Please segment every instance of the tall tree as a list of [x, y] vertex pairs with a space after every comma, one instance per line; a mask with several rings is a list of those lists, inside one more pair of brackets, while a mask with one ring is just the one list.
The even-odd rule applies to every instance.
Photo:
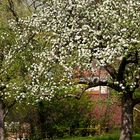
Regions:
[[[13, 22], [11, 24], [11, 28], [13, 28], [17, 36], [16, 46], [20, 49], [17, 51], [23, 51], [26, 47], [32, 54], [34, 61], [28, 69], [32, 80], [30, 87], [33, 92], [41, 96], [60, 92], [63, 90], [67, 92], [72, 91], [67, 87], [77, 84], [80, 86], [80, 84], [84, 85], [88, 88], [98, 86], [107, 86], [117, 91], [122, 99], [122, 129], [121, 131], [120, 140], [132, 140], [133, 128], [133, 109], [136, 104], [140, 103], [140, 97], [135, 95], [135, 90], [140, 87], [140, 47], [139, 43], [140, 39], [140, 4], [138, 0], [106, 0], [98, 2], [93, 0], [50, 0], [45, 3], [45, 1], [38, 11], [28, 18], [19, 20], [19, 26]], [[80, 69], [81, 71], [88, 70], [92, 72], [91, 77], [82, 77], [79, 79], [73, 79], [73, 74], [75, 69]], [[108, 74], [104, 79], [94, 75], [99, 68], [104, 69]]]
[[[27, 72], [25, 65], [27, 58], [26, 60], [21, 57], [25, 54], [25, 52], [17, 52], [18, 49], [16, 45], [15, 47], [16, 41], [16, 36], [14, 32], [9, 28], [8, 24], [9, 20], [13, 18], [18, 22], [18, 14], [23, 16], [23, 12], [18, 12], [15, 7], [15, 6], [15, 2], [17, 6], [18, 4], [15, 0], [13, 4], [13, 0], [8, 0], [7, 2], [6, 0], [1, 2], [0, 7], [0, 20], [1, 18], [0, 25], [0, 140], [4, 140], [4, 120], [5, 116], [10, 108], [17, 102], [20, 102], [26, 95], [26, 81], [28, 84], [29, 80], [29, 79], [26, 72]], [[26, 57], [29, 54], [27, 53], [26, 53]], [[26, 9], [22, 10], [25, 11], [25, 10]]]

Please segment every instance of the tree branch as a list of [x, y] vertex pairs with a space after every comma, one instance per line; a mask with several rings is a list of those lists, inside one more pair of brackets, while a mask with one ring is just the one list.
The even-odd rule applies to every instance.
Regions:
[[99, 86], [107, 86], [119, 92], [123, 91], [122, 90], [119, 86], [120, 85], [117, 85], [108, 81], [104, 79], [102, 79], [98, 77], [93, 77], [95, 78], [80, 78], [79, 84], [83, 84], [88, 85], [88, 88]]
[[140, 103], [140, 98], [135, 98], [137, 99], [133, 99], [133, 107], [136, 105]]
[[112, 66], [108, 64], [105, 66], [104, 65], [105, 70], [109, 73], [112, 78], [115, 79], [117, 78], [117, 73], [113, 66]]
[[134, 111], [135, 110], [140, 113], [140, 110], [138, 108], [134, 107]]
[[79, 100], [85, 92], [88, 88], [89, 90], [89, 87], [85, 87], [87, 88], [82, 89], [82, 91], [76, 94], [72, 94], [70, 93], [66, 95], [60, 96], [54, 96], [59, 100], [61, 100], [69, 97], [74, 98]]
[[15, 18], [15, 19], [18, 24], [19, 18], [19, 17], [16, 11], [15, 12], [14, 4], [12, 0], [8, 0], [9, 7], [8, 5], [8, 7], [12, 14]]
[[124, 79], [124, 75], [125, 69], [127, 62], [125, 57], [123, 57], [123, 58], [120, 65], [119, 66], [117, 77], [117, 81], [122, 81]]

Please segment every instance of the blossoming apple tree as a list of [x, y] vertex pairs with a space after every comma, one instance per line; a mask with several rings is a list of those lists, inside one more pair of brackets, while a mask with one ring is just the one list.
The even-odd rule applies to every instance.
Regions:
[[[85, 85], [88, 88], [98, 86], [107, 86], [117, 91], [122, 100], [122, 128], [120, 138], [120, 140], [131, 140], [133, 131], [133, 107], [140, 102], [140, 97], [135, 95], [135, 90], [140, 88], [140, 43], [139, 45], [140, 38], [140, 2], [137, 0], [105, 0], [98, 2], [94, 0], [50, 0], [43, 3], [40, 8], [38, 7], [37, 11], [31, 16], [25, 19], [19, 19], [18, 23], [12, 20], [10, 24], [16, 35], [17, 42], [15, 46], [17, 52], [26, 52], [30, 54], [32, 59], [32, 63], [27, 63], [26, 67], [28, 68], [28, 75], [30, 76], [31, 82], [26, 89], [30, 90], [32, 94], [36, 95], [41, 99], [52, 97], [55, 92], [57, 94], [63, 91], [67, 93], [71, 92], [81, 85]], [[79, 79], [73, 79], [74, 70], [78, 68], [81, 70], [90, 70], [93, 76], [87, 78], [83, 77]], [[108, 73], [107, 78], [103, 79], [94, 75], [99, 68], [103, 69]], [[96, 66], [93, 67], [93, 61], [96, 61]], [[25, 59], [24, 55], [22, 59]]]

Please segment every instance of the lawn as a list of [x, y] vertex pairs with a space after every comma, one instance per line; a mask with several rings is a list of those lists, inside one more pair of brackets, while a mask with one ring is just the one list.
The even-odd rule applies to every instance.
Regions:
[[[56, 139], [59, 140], [118, 140], [119, 138], [119, 136], [118, 135], [114, 135], [110, 134], [111, 135], [107, 135], [92, 137], [74, 137], [68, 138]], [[133, 136], [133, 140], [140, 140], [140, 134], [137, 134]]]

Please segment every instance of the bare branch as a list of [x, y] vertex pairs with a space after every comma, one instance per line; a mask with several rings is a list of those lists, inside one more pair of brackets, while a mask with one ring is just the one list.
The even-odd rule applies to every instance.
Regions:
[[124, 74], [127, 62], [125, 57], [123, 57], [123, 58], [120, 65], [118, 70], [117, 79], [118, 81], [122, 81], [124, 78]]
[[105, 66], [104, 65], [105, 70], [109, 73], [112, 78], [115, 79], [117, 78], [117, 73], [114, 67], [108, 64]]
[[135, 110], [140, 113], [140, 110], [138, 108], [134, 107], [134, 111]]
[[19, 19], [19, 17], [16, 11], [15, 10], [14, 4], [12, 0], [8, 0], [9, 7], [8, 5], [8, 7], [10, 11], [14, 17], [17, 23], [18, 23]]
[[32, 7], [36, 10], [39, 6], [43, 6], [42, 5], [41, 3], [36, 4], [37, 1], [36, 0], [32, 0], [31, 5], [30, 3], [29, 7]]

